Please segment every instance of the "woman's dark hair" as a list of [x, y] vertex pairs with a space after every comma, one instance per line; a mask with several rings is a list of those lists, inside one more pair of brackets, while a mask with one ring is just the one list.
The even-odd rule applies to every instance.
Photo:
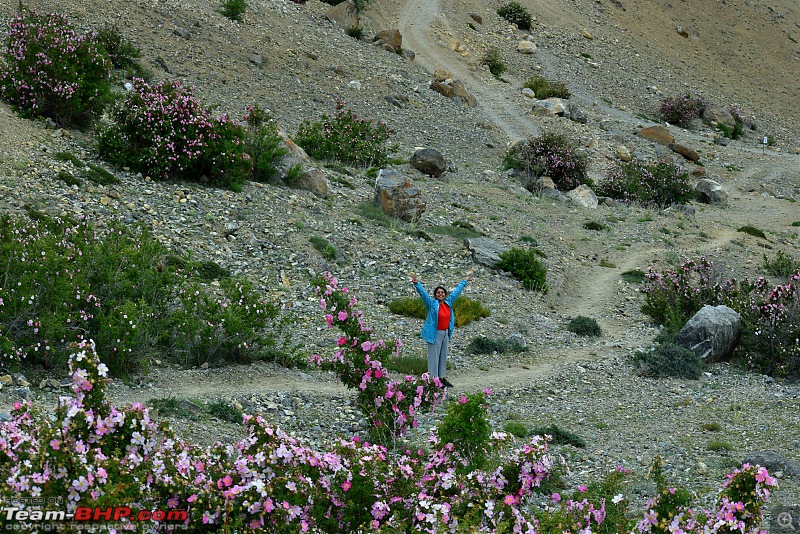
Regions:
[[447, 295], [447, 290], [442, 286], [437, 286], [434, 290], [433, 294], [434, 294], [435, 297], [437, 291], [441, 288], [444, 292], [446, 298]]

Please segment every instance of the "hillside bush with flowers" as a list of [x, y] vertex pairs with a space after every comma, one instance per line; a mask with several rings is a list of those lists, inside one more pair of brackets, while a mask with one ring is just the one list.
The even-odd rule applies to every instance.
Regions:
[[625, 203], [634, 203], [645, 207], [664, 208], [676, 203], [684, 203], [695, 198], [696, 194], [690, 180], [689, 173], [683, 168], [665, 159], [653, 161], [635, 159], [629, 162], [616, 162], [610, 166], [603, 180], [599, 181], [594, 188], [596, 194], [613, 198]]
[[[321, 451], [311, 449], [276, 428], [261, 416], [243, 416], [248, 435], [239, 441], [202, 448], [182, 440], [165, 424], [156, 427], [146, 408], [138, 404], [119, 409], [110, 404], [105, 393], [108, 369], [99, 359], [92, 342], [77, 343], [69, 359], [73, 395], [60, 398], [52, 416], [27, 404], [15, 404], [10, 421], [0, 423], [0, 500], [19, 503], [23, 510], [76, 510], [79, 506], [96, 507], [130, 506], [134, 512], [163, 509], [167, 514], [145, 524], [122, 519], [133, 530], [174, 527], [191, 533], [310, 532], [525, 532], [529, 534], [563, 532], [630, 532], [634, 522], [624, 521], [628, 501], [619, 490], [625, 471], [596, 485], [580, 486], [571, 498], [552, 493], [546, 506], [540, 505], [540, 489], [557, 463], [540, 435], [518, 445], [506, 434], [492, 433], [485, 445], [489, 453], [485, 469], [463, 469], [464, 457], [451, 442], [443, 443], [441, 428], [430, 435], [430, 452], [400, 448], [393, 451], [354, 437]], [[675, 491], [662, 492], [650, 502], [636, 528], [638, 532], [757, 532], [762, 510], [776, 483], [763, 468], [744, 466], [727, 477], [717, 508], [700, 514], [669, 498]], [[458, 410], [474, 411], [459, 399], [448, 417], [463, 418]], [[31, 528], [47, 528], [40, 513], [24, 523]], [[37, 506], [25, 498], [63, 496], [63, 502], [46, 500]], [[683, 530], [667, 530], [678, 524]]]
[[117, 166], [125, 166], [158, 179], [184, 179], [194, 181], [207, 180], [211, 185], [238, 190], [251, 175], [253, 165], [252, 156], [245, 151], [247, 131], [243, 124], [225, 115], [216, 116], [194, 96], [194, 89], [183, 85], [178, 80], [166, 81], [151, 85], [140, 79], [134, 78], [131, 91], [110, 109], [111, 123], [101, 124], [96, 133], [98, 151], [103, 158]]
[[705, 100], [701, 97], [687, 93], [674, 97], [667, 97], [662, 100], [659, 109], [659, 115], [665, 122], [685, 128], [690, 127], [691, 121], [700, 117], [706, 105]]
[[72, 343], [92, 338], [105, 355], [105, 363], [116, 377], [146, 371], [151, 358], [167, 359], [187, 366], [259, 358], [279, 345], [279, 332], [286, 320], [275, 304], [269, 302], [245, 279], [221, 275], [222, 269], [210, 269], [207, 264], [175, 256], [140, 226], [131, 229], [119, 222], [100, 228], [87, 222], [55, 219], [37, 213], [35, 220], [5, 216], [0, 219], [0, 260], [5, 267], [4, 282], [0, 292], [0, 350], [6, 365], [17, 366], [39, 364], [48, 367], [65, 365]]
[[645, 300], [642, 311], [670, 332], [675, 333], [704, 305], [726, 305], [743, 316], [742, 337], [734, 355], [739, 361], [756, 371], [772, 375], [794, 377], [800, 376], [800, 271], [788, 277], [785, 283], [775, 285], [765, 277], [739, 280], [723, 277], [716, 268], [713, 261], [703, 257], [698, 260], [689, 259], [677, 268], [656, 272], [650, 268], [646, 275], [647, 281], [644, 288]]
[[320, 120], [315, 122], [303, 121], [293, 139], [300, 146], [314, 159], [335, 161], [364, 167], [381, 166], [388, 162], [391, 149], [387, 144], [393, 131], [382, 121], [376, 122], [358, 117], [354, 111], [348, 108], [345, 101], [338, 99], [335, 103], [335, 115], [323, 114]]
[[61, 126], [84, 125], [110, 101], [112, 64], [107, 53], [94, 32], [82, 33], [77, 30], [65, 15], [56, 13], [41, 15], [21, 5], [20, 12], [8, 19], [6, 39], [2, 52], [3, 61], [0, 65], [0, 98], [15, 106], [27, 117], [41, 116], [48, 117]]
[[515, 144], [505, 154], [503, 163], [505, 168], [514, 168], [522, 173], [523, 185], [528, 189], [535, 192], [537, 179], [543, 176], [549, 176], [559, 190], [570, 190], [580, 185], [591, 183], [587, 173], [589, 161], [588, 156], [578, 148], [577, 143], [560, 133], [548, 132], [539, 136], [533, 137]]

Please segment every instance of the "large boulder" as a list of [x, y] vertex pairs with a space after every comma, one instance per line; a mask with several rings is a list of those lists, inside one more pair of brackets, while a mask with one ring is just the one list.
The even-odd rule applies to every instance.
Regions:
[[674, 142], [674, 138], [667, 128], [663, 126], [651, 126], [640, 130], [636, 135], [663, 145], [667, 146]]
[[395, 53], [402, 51], [402, 35], [398, 29], [386, 29], [388, 30], [383, 30], [374, 36], [373, 40], [373, 44], [379, 46], [388, 51]]
[[434, 77], [434, 81], [431, 84], [430, 88], [457, 103], [469, 107], [474, 107], [478, 104], [476, 98], [467, 91], [464, 83], [460, 80], [454, 80], [450, 78], [442, 80], [437, 79], [436, 73], [441, 72], [437, 70]]
[[668, 148], [684, 157], [686, 159], [694, 163], [698, 162], [700, 158], [699, 154], [695, 151], [683, 145], [675, 143], [668, 144]]
[[576, 205], [590, 209], [596, 209], [598, 206], [598, 200], [595, 194], [589, 186], [583, 184], [566, 193], [567, 197]]
[[500, 260], [500, 254], [508, 250], [508, 247], [492, 239], [484, 237], [478, 237], [476, 238], [466, 238], [465, 243], [472, 256], [473, 261], [478, 264], [493, 268]]
[[388, 216], [398, 218], [408, 222], [418, 221], [426, 209], [426, 203], [422, 196], [421, 191], [398, 170], [391, 168], [380, 170], [376, 179], [374, 201], [375, 205], [381, 208]]
[[706, 122], [712, 124], [723, 124], [731, 127], [735, 126], [735, 118], [728, 110], [713, 104], [707, 104], [703, 110], [702, 119]]
[[414, 168], [427, 175], [437, 177], [444, 173], [446, 169], [446, 161], [442, 154], [436, 150], [429, 148], [426, 148], [415, 151], [411, 158], [410, 163]]
[[718, 182], [707, 178], [699, 180], [699, 181], [695, 188], [698, 193], [700, 193], [700, 199], [705, 202], [712, 204], [721, 204], [725, 203], [728, 197], [727, 193]]
[[563, 116], [567, 110], [567, 104], [564, 100], [554, 97], [541, 100], [536, 100], [533, 105], [532, 112], [534, 115], [543, 116]]
[[718, 306], [706, 305], [695, 314], [678, 333], [675, 339], [675, 343], [692, 351], [700, 357], [712, 361], [724, 360], [730, 356], [740, 340], [741, 334], [742, 317], [738, 312], [724, 305]]
[[351, 29], [356, 29], [359, 25], [359, 20], [357, 7], [353, 1], [348, 0], [333, 7], [326, 13], [325, 17], [330, 21], [338, 25], [346, 30]]

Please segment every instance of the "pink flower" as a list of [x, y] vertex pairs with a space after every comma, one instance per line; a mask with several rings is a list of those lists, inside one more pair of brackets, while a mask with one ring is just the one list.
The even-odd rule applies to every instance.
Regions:
[[487, 395], [487, 396], [492, 394], [491, 390], [489, 388], [485, 388], [484, 391], [485, 395]]
[[551, 496], [552, 501], [556, 503], [560, 502], [561, 498], [560, 494], [556, 493], [553, 493]]
[[346, 336], [341, 336], [338, 341], [338, 344], [341, 346], [346, 344], [347, 340]]
[[505, 504], [510, 506], [515, 504], [516, 502], [516, 498], [512, 495], [507, 495], [504, 499]]
[[59, 450], [60, 448], [60, 441], [56, 439], [52, 439], [50, 442], [50, 446], [55, 450]]
[[459, 398], [459, 403], [462, 404], [462, 405], [467, 403], [468, 401], [468, 400], [467, 396], [463, 395]]
[[376, 369], [374, 374], [375, 378], [381, 378], [383, 375], [382, 371], [380, 369]]
[[583, 485], [580, 485], [578, 488], [579, 491], [582, 492], [586, 492], [587, 490], [587, 486]]
[[344, 321], [347, 319], [348, 315], [349, 314], [345, 311], [339, 311], [337, 315], [338, 320], [340, 321]]
[[352, 487], [351, 481], [347, 480], [341, 484], [342, 489], [346, 492], [347, 491]]

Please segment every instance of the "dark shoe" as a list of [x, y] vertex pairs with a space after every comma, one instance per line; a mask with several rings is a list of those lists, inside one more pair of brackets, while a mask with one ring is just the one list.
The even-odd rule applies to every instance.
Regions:
[[445, 387], [448, 388], [449, 388], [453, 387], [452, 383], [451, 383], [445, 378], [440, 378], [440, 380]]

